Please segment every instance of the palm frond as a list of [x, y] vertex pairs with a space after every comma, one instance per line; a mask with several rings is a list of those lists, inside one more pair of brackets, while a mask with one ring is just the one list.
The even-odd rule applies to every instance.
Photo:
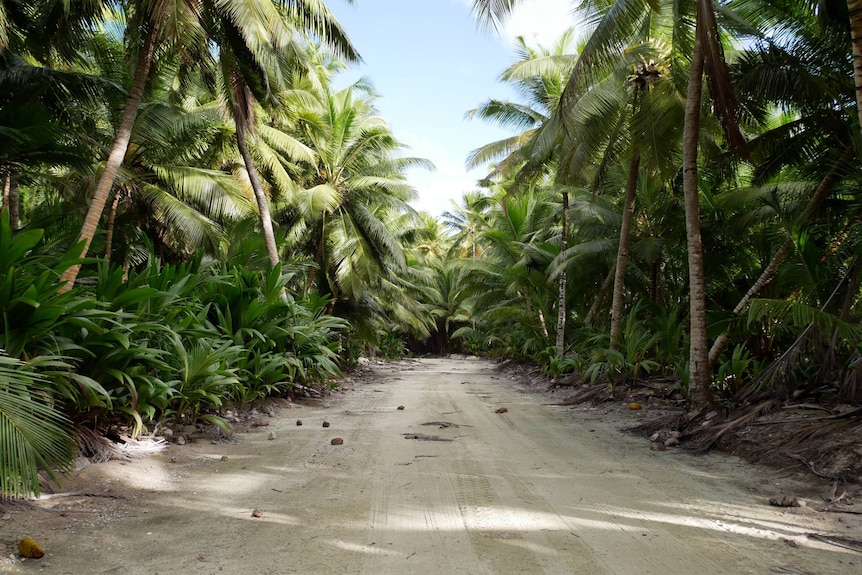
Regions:
[[56, 481], [54, 469], [69, 470], [75, 455], [75, 444], [68, 419], [51, 406], [47, 382], [38, 375], [27, 370], [25, 364], [0, 354], [0, 458], [0, 498], [18, 498], [40, 493], [39, 468], [44, 469]]

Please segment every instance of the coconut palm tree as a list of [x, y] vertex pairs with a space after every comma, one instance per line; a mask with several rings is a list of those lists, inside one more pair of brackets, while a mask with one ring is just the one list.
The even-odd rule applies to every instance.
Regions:
[[[741, 314], [778, 273], [782, 265], [794, 252], [797, 227], [808, 225], [816, 216], [825, 200], [851, 172], [857, 154], [853, 142], [853, 109], [858, 109], [854, 96], [856, 92], [848, 76], [847, 64], [852, 47], [847, 43], [847, 23], [846, 4], [842, 1], [824, 2], [770, 2], [752, 7], [754, 14], [745, 16], [761, 21], [761, 27], [776, 32], [740, 54], [731, 71], [744, 109], [763, 126], [763, 132], [751, 141], [750, 146], [757, 160], [756, 183], [765, 184], [761, 189], [777, 189], [769, 182], [788, 168], [801, 169], [797, 177], [810, 180], [810, 197], [796, 208], [791, 205], [787, 209], [801, 215], [775, 250], [760, 274], [733, 309], [733, 316]], [[715, 339], [709, 353], [710, 362], [715, 363], [730, 340], [730, 333], [726, 331]], [[795, 112], [785, 116], [770, 114], [776, 108]]]
[[[683, 193], [685, 197], [690, 297], [690, 340], [689, 363], [692, 396], [696, 405], [705, 406], [712, 403], [706, 322], [706, 299], [698, 190], [698, 149], [704, 72], [710, 82], [710, 95], [731, 149], [742, 155], [746, 154], [745, 142], [736, 123], [735, 103], [728, 78], [713, 0], [693, 0], [689, 2], [646, 2], [630, 0], [618, 0], [614, 2], [587, 1], [582, 3], [595, 27], [579, 57], [561, 100], [559, 120], [568, 140], [576, 139], [577, 135], [568, 121], [577, 101], [594, 81], [639, 34], [644, 21], [654, 14], [674, 19], [674, 36], [679, 43], [671, 62], [678, 79], [686, 59], [690, 57], [690, 71], [687, 86], [686, 111], [683, 129]], [[512, 1], [501, 3], [484, 0], [473, 0], [474, 13], [484, 21], [496, 24], [511, 11], [516, 2]]]
[[857, 116], [860, 131], [862, 131], [862, 0], [846, 0], [849, 17], [853, 59], [853, 66], [856, 90]]
[[494, 201], [493, 197], [480, 189], [464, 193], [460, 204], [454, 205], [452, 210], [443, 212], [442, 218], [446, 226], [453, 234], [449, 255], [456, 258], [470, 258], [475, 259], [481, 256], [482, 247], [480, 241], [482, 232], [487, 229], [489, 225], [487, 212]]
[[[280, 261], [273, 231], [269, 203], [249, 147], [249, 138], [254, 136], [256, 121], [255, 102], [266, 104], [278, 103], [272, 95], [279, 92], [278, 79], [291, 77], [278, 68], [292, 63], [293, 66], [302, 65], [307, 57], [303, 45], [297, 45], [300, 38], [291, 28], [297, 24], [284, 18], [268, 2], [265, 7], [271, 12], [254, 16], [261, 19], [247, 23], [230, 12], [214, 11], [208, 26], [208, 36], [224, 48], [217, 53], [226, 100], [236, 128], [237, 145], [260, 212], [261, 225], [271, 265], [275, 267]], [[333, 37], [336, 50], [350, 62], [358, 61], [358, 54], [341, 31]], [[293, 146], [304, 153], [300, 159], [312, 163], [314, 159], [308, 150]], [[325, 13], [325, 19], [337, 29], [337, 24], [331, 15]]]
[[[172, 259], [183, 258], [200, 247], [211, 254], [219, 253], [224, 235], [222, 224], [254, 213], [253, 205], [234, 176], [225, 168], [225, 153], [235, 156], [235, 147], [221, 145], [234, 133], [220, 112], [215, 98], [198, 77], [187, 79], [180, 93], [174, 83], [177, 65], [165, 59], [151, 77], [149, 95], [138, 117], [127, 154], [112, 191], [106, 226], [104, 254], [107, 261], [119, 253], [119, 262], [125, 266], [133, 262], [132, 254], [148, 251], [141, 240], [151, 242], [155, 251]], [[82, 98], [68, 103], [62, 114], [66, 129], [76, 137], [76, 146], [97, 152], [108, 150], [114, 135], [111, 126], [112, 112], [121, 107], [124, 98], [121, 89], [103, 91], [103, 101], [94, 104]], [[90, 37], [79, 48], [80, 61], [75, 64], [80, 71], [102, 79], [105, 85], [121, 87], [129, 82], [128, 71], [121, 64], [124, 46], [116, 36], [103, 31]], [[48, 191], [55, 188], [63, 191], [55, 193], [70, 213], [83, 214], [87, 209], [86, 198], [99, 167], [92, 161], [63, 170], [56, 166], [53, 173], [60, 178], [61, 186], [40, 186]]]
[[[573, 30], [567, 30], [550, 50], [543, 47], [531, 48], [521, 36], [516, 41], [517, 62], [501, 74], [500, 79], [513, 84], [527, 102], [521, 104], [496, 100], [490, 100], [466, 114], [468, 118], [477, 117], [492, 121], [502, 126], [510, 126], [521, 131], [516, 135], [484, 146], [470, 153], [467, 162], [468, 168], [494, 161], [498, 162], [488, 177], [519, 175], [519, 180], [535, 180], [552, 171], [555, 164], [547, 161], [538, 161], [528, 144], [549, 120], [557, 106], [564, 86], [577, 57], [570, 52], [573, 38]], [[555, 350], [557, 357], [562, 357], [565, 351], [566, 297], [567, 274], [565, 269], [560, 269], [557, 276], [558, 294]], [[561, 187], [562, 202], [560, 243], [562, 252], [566, 252], [568, 237], [568, 196], [566, 187]]]
[[360, 81], [334, 92], [326, 84], [320, 88], [317, 109], [308, 111], [302, 120], [303, 141], [315, 154], [317, 161], [305, 184], [292, 200], [292, 207], [300, 217], [297, 221], [297, 235], [302, 236], [313, 256], [314, 267], [308, 275], [306, 290], [316, 287], [322, 292], [357, 304], [366, 288], [405, 266], [403, 249], [397, 238], [402, 224], [401, 214], [412, 211], [408, 204], [416, 192], [405, 182], [404, 169], [415, 166], [433, 168], [426, 160], [394, 156], [403, 146], [393, 137], [386, 122], [375, 114], [371, 87]]
[[[355, 57], [355, 53], [341, 28], [320, 0], [229, 0], [222, 2], [198, 2], [186, 1], [169, 3], [129, 0], [120, 3], [128, 20], [127, 33], [135, 71], [113, 144], [97, 183], [80, 234], [85, 256], [94, 236], [112, 187], [126, 155], [134, 126], [150, 75], [150, 71], [160, 53], [181, 54], [190, 61], [208, 63], [216, 52], [223, 56], [223, 70], [234, 95], [235, 112], [246, 121], [250, 91], [236, 68], [229, 65], [228, 59], [236, 58], [235, 67], [252, 61], [258, 73], [284, 50], [294, 45], [294, 35], [297, 30], [307, 31], [349, 57]], [[78, 264], [66, 271], [61, 278], [69, 285], [73, 284], [80, 268]], [[212, 51], [212, 43], [222, 41], [217, 51]], [[240, 121], [240, 133], [244, 135], [245, 122]], [[223, 37], [215, 33], [217, 29], [224, 31]], [[74, 24], [79, 24], [83, 18], [79, 18]]]
[[465, 269], [465, 280], [469, 285], [462, 288], [465, 294], [472, 294], [475, 300], [476, 309], [484, 310], [476, 318], [476, 326], [483, 340], [491, 340], [501, 343], [505, 351], [520, 357], [535, 357], [549, 348], [553, 349], [553, 341], [548, 324], [548, 315], [555, 301], [554, 284], [549, 281], [548, 268], [559, 252], [559, 247], [551, 242], [554, 232], [549, 223], [553, 221], [559, 209], [559, 200], [550, 188], [534, 187], [516, 195], [503, 192], [496, 198], [496, 206], [488, 214], [490, 225], [482, 234], [484, 248], [482, 257]]

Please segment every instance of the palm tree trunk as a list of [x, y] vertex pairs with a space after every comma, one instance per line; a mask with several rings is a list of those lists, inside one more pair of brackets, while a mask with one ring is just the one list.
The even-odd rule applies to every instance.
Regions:
[[112, 252], [112, 246], [116, 215], [121, 194], [120, 194], [119, 190], [115, 194], [109, 211], [106, 229], [105, 250], [105, 259], [106, 263], [110, 264]]
[[[154, 56], [160, 24], [159, 20], [153, 20], [150, 24], [143, 46], [139, 56], [134, 78], [105, 168], [100, 175], [79, 236], [79, 241], [85, 242], [80, 257], [85, 257], [93, 238], [116, 176], [127, 152], [132, 132], [144, 93]], [[65, 282], [59, 291], [66, 292], [72, 288], [82, 265], [77, 264], [64, 271], [60, 281]]]
[[18, 185], [18, 180], [16, 174], [9, 174], [9, 182], [8, 205], [10, 213], [10, 224], [13, 230], [18, 230], [20, 227], [20, 191]]
[[628, 247], [632, 220], [636, 202], [638, 177], [640, 162], [640, 156], [635, 156], [631, 161], [627, 182], [622, 224], [620, 232], [612, 301], [610, 344], [611, 349], [615, 350], [619, 349], [623, 314], [625, 276], [628, 253]]
[[659, 258], [649, 264], [650, 268], [650, 298], [653, 303], [658, 304], [660, 287], [660, 281], [659, 283], [660, 276], [661, 258]]
[[[556, 338], [556, 358], [562, 358], [565, 353], [565, 337], [566, 315], [567, 313], [566, 304], [567, 275], [565, 269], [560, 274], [558, 280], [558, 312]], [[569, 201], [568, 192], [564, 191], [562, 194], [562, 219], [561, 244], [560, 253], [563, 254], [567, 249], [568, 219], [568, 207]]]
[[5, 209], [9, 209], [9, 200], [11, 185], [11, 173], [6, 173], [3, 179], [2, 202], [0, 204], [0, 208]]
[[[751, 287], [735, 307], [732, 312], [734, 316], [739, 315], [773, 278], [781, 265], [789, 256], [793, 249], [794, 243], [792, 238], [788, 238], [776, 252], [758, 279]], [[802, 217], [803, 222], [811, 218], [824, 199], [840, 180], [842, 170], [855, 156], [855, 148], [851, 145], [846, 148], [844, 153], [823, 179], [808, 203]], [[730, 336], [728, 332], [724, 332], [714, 342], [709, 353], [709, 362], [712, 367], [726, 347]]]
[[584, 319], [585, 326], [592, 326], [598, 313], [603, 301], [604, 301], [606, 292], [614, 280], [616, 267], [612, 266], [594, 298], [590, 308]]
[[851, 38], [852, 42], [853, 63], [856, 92], [857, 111], [859, 122], [859, 127], [862, 131], [862, 0], [847, 0], [849, 14]]
[[695, 408], [705, 408], [713, 404], [708, 354], [708, 338], [706, 326], [705, 277], [700, 220], [698, 180], [698, 146], [704, 65], [704, 48], [701, 29], [705, 26], [703, 12], [706, 8], [699, 2], [694, 45], [685, 111], [683, 142], [683, 186], [688, 257], [690, 300], [690, 319], [689, 382], [690, 396]]
[[261, 223], [267, 251], [272, 268], [276, 267], [279, 263], [278, 250], [274, 235], [268, 201], [264, 192], [253, 160], [246, 143], [245, 122], [241, 119], [236, 119], [236, 130], [237, 144], [247, 172], [258, 205]]
[[325, 236], [324, 234], [323, 221], [321, 224], [321, 237], [316, 250], [314, 261], [315, 266], [310, 269], [306, 281], [306, 287], [305, 292], [308, 294], [313, 286], [316, 278], [317, 271], [321, 268], [323, 261]]

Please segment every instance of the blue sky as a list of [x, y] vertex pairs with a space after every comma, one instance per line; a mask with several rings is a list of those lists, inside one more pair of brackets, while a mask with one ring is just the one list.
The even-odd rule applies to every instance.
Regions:
[[408, 180], [419, 192], [420, 197], [413, 205], [434, 215], [451, 208], [450, 199], [459, 200], [484, 174], [483, 170], [465, 171], [464, 164], [468, 153], [475, 148], [510, 135], [507, 131], [479, 120], [464, 120], [465, 113], [489, 98], [515, 99], [514, 94], [496, 79], [514, 60], [512, 41], [517, 35], [548, 46], [567, 28], [574, 24], [570, 0], [524, 0], [503, 32], [497, 35], [481, 30], [471, 15], [470, 0], [356, 0], [352, 5], [342, 0], [330, 0], [327, 5], [341, 23], [363, 58], [363, 64], [346, 73], [344, 79], [352, 81], [361, 76], [368, 77], [381, 97], [375, 104], [400, 141], [410, 146], [409, 155], [427, 158], [435, 164], [437, 171], [410, 170]]

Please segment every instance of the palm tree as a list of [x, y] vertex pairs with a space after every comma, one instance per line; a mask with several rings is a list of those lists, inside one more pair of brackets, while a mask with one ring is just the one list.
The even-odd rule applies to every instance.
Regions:
[[[200, 247], [210, 254], [217, 254], [224, 240], [224, 223], [255, 213], [253, 203], [227, 168], [233, 167], [225, 159], [225, 153], [235, 157], [234, 145], [225, 146], [233, 132], [221, 114], [214, 96], [198, 76], [188, 78], [180, 93], [173, 82], [177, 66], [165, 59], [152, 75], [148, 97], [138, 117], [127, 154], [112, 191], [110, 209], [107, 216], [104, 255], [109, 262], [116, 255], [124, 267], [134, 262], [136, 252], [148, 251], [142, 243], [151, 242], [154, 250], [168, 259], [183, 258]], [[63, 111], [64, 125], [74, 135], [77, 146], [95, 151], [95, 156], [110, 146], [114, 135], [110, 127], [112, 111], [122, 106], [123, 95], [121, 89], [103, 91], [103, 102], [95, 103], [82, 99], [69, 102]], [[128, 82], [128, 74], [121, 62], [124, 48], [121, 40], [101, 29], [79, 47], [80, 62], [75, 63], [82, 71], [101, 79], [105, 85], [121, 87]], [[62, 172], [57, 165], [52, 173], [62, 182], [61, 192], [54, 192], [67, 208], [67, 213], [84, 213], [87, 209], [86, 197], [99, 166], [91, 159]], [[60, 186], [40, 186], [49, 190]]]
[[[574, 33], [571, 29], [563, 34], [552, 49], [539, 48], [533, 50], [520, 36], [516, 41], [516, 52], [519, 60], [500, 75], [501, 80], [513, 83], [526, 100], [525, 104], [489, 100], [477, 108], [468, 112], [467, 117], [478, 117], [521, 130], [518, 134], [500, 141], [491, 143], [471, 152], [467, 162], [468, 168], [496, 160], [500, 161], [488, 177], [499, 175], [512, 177], [517, 173], [519, 180], [536, 180], [554, 168], [551, 162], [536, 160], [529, 145], [539, 132], [549, 121], [557, 106], [565, 83], [571, 72], [576, 56], [569, 52]], [[563, 268], [557, 274], [558, 295], [555, 350], [558, 358], [562, 358], [565, 352], [566, 299], [567, 271]], [[568, 223], [568, 189], [564, 186], [560, 188], [562, 198], [560, 252], [566, 252], [569, 232]]]
[[[284, 18], [270, 2], [261, 5], [269, 12], [253, 13], [253, 18], [247, 23], [230, 12], [215, 10], [207, 34], [222, 47], [218, 55], [228, 106], [236, 128], [237, 145], [258, 206], [263, 233], [271, 265], [275, 267], [279, 262], [278, 250], [274, 236], [269, 204], [248, 144], [249, 137], [253, 137], [256, 123], [254, 101], [264, 104], [278, 103], [271, 95], [279, 92], [278, 77], [290, 78], [278, 67], [287, 64], [302, 65], [307, 57], [301, 45], [296, 45], [299, 39], [291, 28], [295, 23]], [[358, 61], [358, 54], [340, 30], [332, 37], [336, 51], [350, 62]], [[324, 11], [324, 22], [337, 30], [337, 25], [332, 16]], [[313, 163], [313, 157], [307, 153], [302, 159]]]
[[442, 217], [446, 225], [454, 234], [451, 242], [450, 257], [475, 259], [481, 256], [482, 248], [480, 243], [481, 235], [489, 226], [487, 211], [495, 201], [492, 196], [478, 189], [464, 194], [459, 205], [454, 205], [452, 210], [443, 212]]
[[[786, 230], [792, 233], [783, 239], [757, 278], [732, 310], [733, 317], [741, 314], [775, 276], [796, 248], [794, 236], [798, 234], [797, 226], [808, 226], [814, 220], [825, 200], [851, 172], [857, 153], [853, 144], [852, 108], [856, 108], [853, 88], [846, 69], [850, 48], [846, 41], [847, 17], [841, 13], [842, 2], [822, 2], [818, 11], [813, 3], [774, 2], [763, 5], [757, 14], [769, 29], [780, 29], [782, 33], [761, 39], [759, 44], [741, 53], [731, 70], [742, 101], [747, 109], [766, 129], [749, 143], [757, 159], [756, 182], [766, 184], [788, 168], [802, 170], [796, 177], [813, 179], [810, 198], [793, 211], [802, 215]], [[715, 339], [709, 353], [709, 361], [714, 364], [730, 340], [727, 330]], [[776, 108], [794, 111], [789, 116], [763, 115]], [[773, 121], [784, 118], [776, 125]]]
[[[243, 62], [254, 62], [259, 72], [275, 51], [276, 54], [292, 45], [292, 35], [296, 29], [306, 30], [349, 57], [356, 56], [340, 27], [320, 0], [228, 0], [224, 2], [206, 2], [200, 7], [198, 2], [154, 3], [141, 0], [130, 0], [122, 3], [129, 22], [127, 33], [133, 42], [130, 51], [136, 62], [134, 75], [112, 147], [94, 190], [93, 198], [81, 229], [82, 255], [86, 255], [119, 170], [124, 160], [152, 67], [159, 51], [176, 54], [204, 63], [210, 60], [213, 54], [211, 43], [222, 40], [218, 51], [227, 60], [231, 56]], [[225, 75], [236, 88], [233, 98], [248, 101], [248, 90], [240, 86], [236, 69], [227, 68]], [[64, 272], [62, 278], [68, 287], [75, 281], [81, 265], [77, 265]], [[235, 113], [245, 113], [248, 107], [236, 102]], [[218, 25], [224, 26], [225, 36], [213, 36]], [[242, 139], [246, 125], [241, 121], [237, 139]]]
[[[691, 37], [691, 30], [685, 30], [691, 22], [695, 23], [683, 135], [683, 192], [685, 200], [688, 256], [689, 261], [690, 337], [689, 365], [692, 396], [697, 406], [711, 405], [712, 401], [706, 323], [706, 300], [698, 191], [698, 147], [704, 71], [710, 81], [710, 94], [732, 150], [746, 156], [745, 144], [735, 119], [735, 103], [728, 80], [713, 0], [695, 0], [683, 3], [673, 2], [659, 3], [618, 0], [612, 3], [586, 1], [583, 6], [592, 8], [592, 17], [597, 24], [579, 57], [562, 98], [559, 110], [560, 122], [568, 140], [578, 137], [571, 128], [570, 117], [578, 100], [600, 71], [614, 60], [640, 31], [643, 21], [653, 12], [672, 14], [681, 49]], [[474, 11], [483, 21], [495, 24], [512, 10], [515, 0], [502, 3], [485, 0], [473, 0]], [[678, 50], [672, 64], [682, 64], [684, 55]]]
[[309, 292], [316, 284], [321, 291], [357, 304], [366, 288], [405, 266], [405, 256], [397, 237], [403, 224], [400, 215], [412, 211], [407, 202], [415, 196], [415, 191], [405, 182], [404, 171], [411, 166], [434, 167], [425, 160], [414, 158], [396, 158], [395, 153], [403, 147], [392, 135], [385, 121], [374, 113], [373, 96], [363, 96], [371, 88], [360, 81], [334, 93], [328, 85], [321, 86], [317, 110], [308, 110], [302, 119], [303, 141], [315, 154], [317, 161], [306, 182], [305, 189], [297, 192], [291, 203], [299, 218], [295, 224], [307, 243], [315, 265], [308, 276], [306, 288]]
[[560, 206], [551, 188], [534, 187], [516, 195], [501, 191], [494, 210], [490, 212], [491, 226], [482, 234], [485, 247], [481, 258], [465, 269], [465, 281], [473, 287], [464, 287], [464, 294], [474, 294], [476, 308], [484, 311], [475, 320], [483, 338], [503, 343], [505, 351], [517, 356], [534, 357], [553, 345], [547, 317], [555, 299], [553, 285], [548, 278], [548, 268], [559, 252], [558, 246], [549, 241], [554, 234], [548, 225], [554, 218]]
[[856, 90], [855, 91], [857, 107], [857, 115], [859, 128], [862, 132], [862, 0], [847, 0], [847, 6], [849, 15], [853, 60], [853, 66]]

